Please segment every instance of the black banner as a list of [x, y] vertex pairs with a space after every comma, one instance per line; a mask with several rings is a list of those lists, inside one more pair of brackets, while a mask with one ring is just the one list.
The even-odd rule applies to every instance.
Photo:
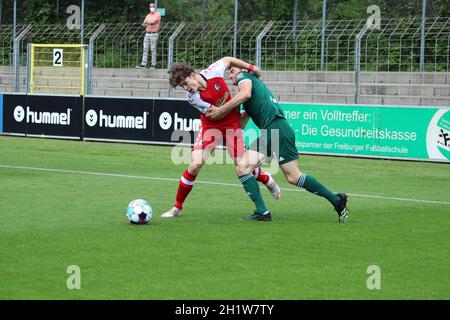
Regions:
[[0, 135], [3, 131], [3, 94], [0, 94]]
[[200, 112], [194, 108], [185, 100], [155, 100], [154, 109], [154, 122], [153, 141], [158, 142], [193, 144], [196, 136], [199, 130], [200, 123]]
[[9, 94], [4, 94], [3, 99], [3, 133], [79, 138], [85, 139], [172, 144], [181, 143], [192, 145], [200, 127], [200, 112], [191, 106], [186, 100], [168, 99], [137, 99], [129, 98], [85, 97], [83, 106], [82, 97]]
[[3, 132], [28, 135], [53, 136], [63, 137], [80, 138], [81, 134], [81, 98], [74, 96], [57, 96], [5, 94], [3, 97]]
[[153, 128], [153, 108], [154, 100], [150, 99], [137, 99], [96, 97], [86, 97], [84, 111], [84, 138], [92, 138], [109, 140], [146, 141], [151, 141]]
[[164, 143], [175, 143], [182, 142], [192, 144], [194, 140], [195, 134], [198, 130], [200, 125], [200, 113], [194, 108], [189, 105], [186, 100], [140, 99], [95, 97], [88, 97], [85, 99], [84, 130], [84, 138], [88, 139], [115, 140]]

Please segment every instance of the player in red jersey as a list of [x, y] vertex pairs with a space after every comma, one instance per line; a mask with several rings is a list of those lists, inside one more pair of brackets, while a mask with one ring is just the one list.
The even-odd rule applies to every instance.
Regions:
[[[201, 112], [201, 126], [193, 148], [191, 163], [180, 179], [175, 205], [168, 211], [162, 214], [162, 217], [170, 218], [181, 215], [183, 203], [191, 191], [195, 180], [205, 162], [218, 144], [224, 142], [228, 152], [235, 162], [245, 154], [246, 150], [242, 130], [249, 118], [246, 113], [241, 114], [237, 108], [220, 120], [213, 120], [204, 115], [211, 105], [220, 106], [231, 99], [231, 95], [224, 78], [224, 73], [228, 66], [245, 67], [246, 63], [236, 58], [226, 57], [212, 64], [206, 69], [198, 73], [190, 66], [186, 64], [178, 64], [173, 66], [170, 71], [170, 83], [174, 88], [180, 86], [187, 91], [187, 99], [190, 104]], [[281, 194], [280, 188], [270, 174], [257, 167], [253, 173], [256, 179], [267, 187], [274, 198], [278, 199]]]

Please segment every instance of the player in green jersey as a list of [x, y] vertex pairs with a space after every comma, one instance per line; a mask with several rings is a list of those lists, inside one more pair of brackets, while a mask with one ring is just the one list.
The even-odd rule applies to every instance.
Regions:
[[[254, 202], [256, 206], [259, 200], [257, 196], [259, 189], [254, 188], [247, 190], [244, 179], [250, 174], [255, 166], [275, 156], [288, 182], [327, 199], [333, 206], [338, 214], [339, 222], [345, 222], [348, 216], [347, 197], [346, 193], [336, 193], [332, 192], [313, 177], [301, 172], [297, 164], [298, 154], [295, 142], [295, 134], [285, 118], [282, 110], [272, 93], [262, 81], [251, 72], [255, 71], [260, 74], [259, 68], [249, 64], [248, 70], [236, 68], [232, 68], [229, 77], [233, 84], [238, 87], [238, 93], [230, 100], [219, 108], [212, 106], [206, 114], [213, 120], [219, 120], [236, 107], [242, 104], [245, 111], [261, 130], [261, 134], [257, 141], [252, 145], [252, 152], [248, 152], [249, 156], [243, 159], [238, 165], [238, 173], [241, 179], [247, 192], [253, 195], [252, 199], [257, 198]], [[271, 215], [268, 211], [264, 214], [257, 211], [246, 219], [253, 220], [271, 221]]]

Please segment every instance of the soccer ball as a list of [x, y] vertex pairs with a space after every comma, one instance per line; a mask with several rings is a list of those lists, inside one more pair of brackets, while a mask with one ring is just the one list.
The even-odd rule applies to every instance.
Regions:
[[152, 216], [152, 208], [149, 202], [145, 200], [141, 199], [137, 199], [130, 202], [126, 210], [126, 216], [129, 222], [133, 224], [140, 224], [138, 225], [147, 224], [151, 220]]

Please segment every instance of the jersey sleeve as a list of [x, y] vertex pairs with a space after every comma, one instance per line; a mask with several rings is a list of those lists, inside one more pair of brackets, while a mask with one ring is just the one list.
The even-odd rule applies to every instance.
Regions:
[[212, 64], [206, 69], [201, 72], [207, 79], [218, 77], [224, 78], [226, 68], [227, 68], [226, 64], [221, 60], [218, 60]]
[[194, 93], [192, 93], [188, 92], [186, 96], [187, 98], [187, 100], [191, 105], [202, 113], [205, 114], [207, 110], [211, 105], [211, 104], [202, 100], [198, 91]]
[[251, 78], [249, 73], [244, 71], [239, 73], [236, 76], [236, 82], [239, 87], [240, 82], [241, 83], [247, 81], [251, 81]]

